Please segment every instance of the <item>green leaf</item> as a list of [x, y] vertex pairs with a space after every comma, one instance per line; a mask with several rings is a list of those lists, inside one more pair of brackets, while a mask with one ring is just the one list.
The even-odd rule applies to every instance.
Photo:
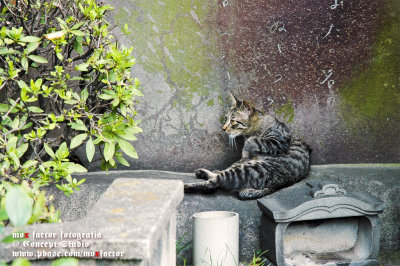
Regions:
[[8, 217], [7, 213], [5, 209], [0, 209], [0, 221], [7, 220], [8, 218]]
[[30, 43], [29, 43], [26, 49], [26, 54], [28, 55], [32, 52], [37, 49], [40, 44], [40, 42], [32, 42]]
[[48, 60], [42, 57], [35, 55], [29, 55], [28, 57], [35, 62], [44, 64], [48, 63]]
[[118, 139], [118, 143], [120, 147], [124, 153], [132, 158], [137, 159], [138, 159], [138, 156], [136, 151], [132, 145], [127, 141], [120, 138]]
[[117, 81], [117, 79], [115, 71], [110, 71], [108, 77], [109, 82], [113, 82]]
[[17, 258], [16, 261], [15, 259], [11, 265], [12, 266], [29, 266], [31, 265], [30, 261], [24, 258]]
[[23, 68], [25, 71], [27, 70], [29, 66], [27, 58], [25, 56], [21, 58], [21, 64]]
[[9, 49], [5, 47], [4, 47], [0, 49], [0, 55], [8, 55], [16, 53], [17, 51], [13, 49]]
[[42, 214], [45, 207], [45, 192], [43, 191], [41, 191], [39, 195], [35, 201], [33, 208], [32, 215], [29, 220], [28, 223], [30, 224], [34, 223], [39, 220], [39, 219]]
[[11, 107], [10, 105], [0, 103], [0, 113], [5, 113], [9, 111]]
[[70, 149], [74, 149], [76, 147], [80, 146], [87, 137], [89, 135], [86, 133], [82, 133], [84, 134], [80, 134], [74, 137], [71, 141], [70, 145]]
[[11, 125], [11, 126], [13, 130], [17, 130], [19, 126], [20, 122], [20, 120], [17, 116], [13, 121]]
[[38, 42], [42, 39], [41, 38], [33, 36], [25, 36], [19, 39], [20, 42], [30, 42], [28, 43]]
[[40, 113], [44, 112], [41, 108], [34, 106], [29, 106], [28, 109], [29, 112], [36, 113]]
[[85, 33], [83, 31], [77, 30], [71, 30], [71, 33], [77, 36], [85, 36]]
[[115, 157], [117, 160], [119, 162], [123, 165], [128, 167], [130, 166], [127, 160], [121, 156], [117, 155], [115, 155]]
[[48, 145], [47, 143], [44, 143], [44, 146], [45, 150], [49, 156], [55, 160], [56, 159], [55, 155], [53, 151]]
[[135, 134], [142, 132], [142, 129], [136, 126], [131, 126], [133, 127], [129, 127], [121, 131], [118, 131], [118, 136], [122, 138], [130, 141], [134, 141], [138, 139], [135, 136]]
[[78, 259], [74, 258], [61, 258], [52, 262], [51, 266], [78, 266], [79, 264], [79, 263]]
[[23, 157], [22, 156], [27, 150], [29, 146], [29, 144], [27, 143], [25, 143], [21, 145], [17, 148], [17, 157], [19, 158]]
[[63, 142], [59, 147], [55, 154], [56, 158], [58, 158], [60, 160], [67, 158], [69, 154], [69, 152], [66, 142]]
[[47, 162], [43, 162], [41, 166], [40, 164], [39, 167], [40, 168], [42, 166], [47, 167], [45, 168], [49, 168], [53, 167], [53, 168], [57, 166], [56, 162], [52, 161], [45, 161]]
[[70, 125], [72, 129], [78, 130], [81, 131], [88, 131], [88, 130], [85, 125], [84, 125], [82, 121], [75, 123], [71, 123], [67, 124]]
[[95, 146], [91, 137], [89, 137], [89, 139], [87, 143], [86, 144], [86, 154], [89, 162], [91, 162], [94, 156], [95, 152]]
[[84, 103], [86, 101], [89, 95], [89, 94], [86, 88], [85, 89], [81, 91], [81, 99]]
[[36, 97], [31, 97], [27, 99], [26, 98], [25, 102], [34, 102], [38, 100], [38, 98]]
[[56, 18], [60, 24], [61, 28], [64, 30], [68, 29], [67, 23], [59, 17]]
[[71, 173], [80, 173], [87, 172], [87, 169], [84, 167], [82, 165], [69, 162], [68, 163], [64, 163], [68, 165], [68, 171]]
[[75, 69], [75, 70], [80, 71], [88, 71], [89, 64], [87, 63], [83, 63], [81, 64], [76, 66]]
[[18, 139], [19, 138], [15, 136], [11, 136], [13, 137], [9, 138], [7, 146], [7, 151], [10, 151], [12, 147], [13, 148], [16, 148], [17, 143]]
[[119, 105], [120, 101], [120, 99], [119, 98], [115, 98], [112, 102], [112, 106], [115, 107]]
[[14, 240], [15, 242], [15, 240], [12, 234], [9, 235], [3, 238], [1, 242], [6, 243], [12, 243]]
[[107, 100], [114, 99], [115, 96], [107, 94], [100, 94], [99, 97], [100, 98], [104, 100]]
[[75, 30], [81, 27], [86, 21], [82, 21], [74, 25], [69, 29], [74, 30]]
[[63, 55], [59, 52], [56, 53], [57, 58], [61, 61], [63, 61]]
[[115, 150], [115, 143], [110, 143], [106, 142], [104, 146], [104, 158], [107, 162], [108, 161], [113, 157]]
[[32, 204], [33, 202], [25, 190], [18, 186], [13, 186], [7, 193], [5, 197], [5, 208], [10, 220], [14, 226], [21, 226], [25, 225], [28, 221], [31, 215], [32, 211]]
[[120, 109], [122, 115], [126, 117], [127, 113], [127, 108], [125, 104], [121, 104]]
[[29, 160], [25, 162], [22, 166], [22, 168], [29, 168], [34, 166], [39, 162], [35, 160]]
[[[67, 183], [71, 183], [69, 184], [73, 183], [72, 178], [70, 174], [69, 173], [66, 177], [65, 175], [65, 179], [69, 182]], [[64, 165], [69, 165], [69, 163], [64, 163]], [[67, 170], [70, 172], [72, 171]]]
[[84, 80], [89, 80], [78, 76], [75, 76], [70, 79], [72, 80], [79, 80], [77, 81]]
[[84, 50], [82, 44], [82, 42], [80, 42], [76, 39], [75, 39], [72, 45], [73, 45], [74, 50], [79, 54], [82, 55], [84, 54]]
[[26, 90], [31, 91], [30, 87], [28, 87], [28, 85], [22, 80], [18, 80], [17, 83], [21, 89], [25, 89]]
[[28, 123], [24, 125], [21, 129], [22, 130], [24, 130], [29, 128], [34, 124], [32, 122], [28, 122]]
[[14, 152], [10, 152], [12, 153], [9, 153], [9, 155], [17, 168], [18, 167], [20, 166], [20, 161], [16, 154]]

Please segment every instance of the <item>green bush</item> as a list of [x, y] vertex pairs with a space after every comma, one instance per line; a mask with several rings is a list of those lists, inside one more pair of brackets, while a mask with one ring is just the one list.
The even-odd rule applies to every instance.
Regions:
[[[137, 153], [129, 141], [136, 140], [135, 134], [142, 131], [135, 120], [135, 97], [141, 96], [138, 78], [131, 78], [131, 68], [135, 62], [131, 54], [132, 48], [120, 47], [111, 32], [110, 25], [105, 19], [106, 13], [113, 8], [108, 5], [101, 5], [92, 0], [68, 0], [44, 1], [22, 0], [10, 1], [0, 0], [0, 167], [0, 192], [1, 198], [0, 223], [6, 224], [7, 199], [9, 192], [25, 194], [33, 200], [30, 204], [33, 216], [37, 202], [47, 202], [45, 195], [40, 192], [40, 187], [54, 182], [66, 195], [73, 193], [84, 180], [73, 179], [70, 174], [86, 171], [74, 152], [79, 146], [84, 145], [88, 161], [92, 162], [97, 146], [102, 158], [102, 168], [107, 170], [111, 167], [116, 167], [116, 161], [124, 165], [129, 165], [123, 154], [137, 159]], [[29, 222], [58, 220], [59, 215], [44, 204], [42, 213], [36, 218], [24, 218]]]

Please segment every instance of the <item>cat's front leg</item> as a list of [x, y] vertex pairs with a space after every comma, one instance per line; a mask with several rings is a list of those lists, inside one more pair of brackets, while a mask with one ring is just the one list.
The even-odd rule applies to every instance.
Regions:
[[251, 159], [258, 154], [262, 152], [262, 150], [261, 141], [256, 137], [253, 136], [247, 139], [246, 139], [242, 152], [242, 160], [247, 160]]
[[195, 171], [196, 178], [207, 180], [206, 181], [191, 183], [184, 184], [184, 189], [185, 193], [194, 193], [198, 192], [205, 193], [211, 193], [216, 191], [219, 186], [219, 182], [217, 178], [217, 174], [206, 169], [199, 169]]
[[216, 176], [216, 174], [215, 173], [203, 168], [199, 169], [195, 171], [196, 178], [206, 180], [208, 180]]

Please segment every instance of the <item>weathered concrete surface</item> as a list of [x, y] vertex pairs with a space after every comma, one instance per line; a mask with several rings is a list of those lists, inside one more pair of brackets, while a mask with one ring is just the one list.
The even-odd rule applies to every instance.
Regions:
[[[176, 241], [176, 208], [183, 197], [183, 182], [176, 180], [158, 180], [126, 178], [120, 178], [113, 181], [106, 191], [102, 194], [100, 198], [88, 212], [87, 216], [81, 219], [59, 224], [37, 224], [23, 227], [18, 229], [31, 235], [24, 241], [15, 241], [11, 244], [0, 243], [0, 261], [10, 261], [16, 258], [15, 252], [32, 252], [32, 254], [23, 256], [33, 260], [44, 260], [67, 256], [77, 257], [86, 260], [87, 264], [96, 263], [96, 259], [114, 260], [107, 263], [122, 261], [127, 262], [131, 265], [145, 266], [150, 265], [175, 265], [176, 261], [175, 245]], [[85, 198], [85, 188], [78, 197], [73, 200], [76, 206], [71, 206], [72, 210], [83, 207], [81, 203]], [[10, 234], [14, 228], [6, 228], [4, 233], [0, 234], [0, 239]], [[39, 264], [48, 264], [50, 261], [40, 261]], [[79, 217], [82, 213], [80, 212], [73, 217]], [[60, 201], [64, 204], [72, 204], [68, 202]]]
[[[314, 164], [343, 163], [390, 163], [400, 161], [400, 147], [398, 139], [400, 128], [399, 100], [400, 96], [400, 32], [397, 27], [400, 16], [400, 5], [398, 0], [375, 1], [371, 0], [343, 1], [339, 0], [279, 1], [195, 0], [186, 1], [108, 0], [114, 7], [114, 21], [120, 25], [128, 24], [131, 32], [126, 38], [119, 38], [120, 42], [133, 46], [137, 62], [132, 74], [140, 78], [145, 96], [137, 106], [144, 132], [134, 144], [140, 159], [131, 161], [131, 169], [154, 169], [192, 172], [196, 168], [224, 168], [238, 158], [240, 152], [227, 148], [227, 138], [221, 130], [224, 115], [229, 105], [228, 91], [232, 91], [254, 102], [257, 106], [277, 115], [313, 147], [312, 160]], [[90, 164], [91, 169], [96, 169], [98, 164]]]
[[[399, 226], [400, 216], [400, 174], [400, 165], [366, 165], [335, 165], [313, 166], [307, 180], [315, 179], [332, 181], [351, 191], [368, 192], [384, 201], [388, 206], [380, 217], [382, 223], [381, 234], [381, 253], [390, 253], [396, 250], [400, 250], [400, 230]], [[208, 195], [186, 195], [178, 207], [177, 224], [177, 239], [183, 236], [183, 243], [190, 242], [192, 229], [191, 217], [194, 213], [202, 211], [219, 210], [234, 211], [240, 214], [240, 239], [241, 261], [248, 261], [252, 258], [253, 254], [259, 247], [259, 242], [258, 238], [261, 213], [255, 201], [240, 201], [235, 196], [222, 192]], [[108, 176], [103, 172], [93, 172], [79, 176], [87, 179], [78, 192], [72, 196], [69, 203], [63, 202], [62, 191], [55, 194], [58, 201], [56, 205], [64, 210], [62, 220], [70, 220], [72, 216], [82, 218], [85, 212], [81, 210], [75, 215], [73, 210], [83, 207], [81, 198], [95, 200], [95, 194], [89, 199], [87, 195], [93, 193], [93, 185], [97, 186], [99, 196], [105, 189], [107, 183], [111, 183], [116, 178], [122, 177], [158, 179], [162, 178], [181, 180], [188, 182], [195, 181], [192, 173], [181, 173], [162, 171], [111, 171]], [[189, 250], [180, 254], [191, 261], [191, 254]]]

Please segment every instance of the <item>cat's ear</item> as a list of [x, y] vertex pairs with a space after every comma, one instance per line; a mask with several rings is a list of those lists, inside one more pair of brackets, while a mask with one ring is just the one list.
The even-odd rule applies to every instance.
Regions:
[[246, 110], [251, 114], [253, 113], [254, 109], [246, 100], [243, 100], [243, 105]]
[[231, 93], [229, 93], [231, 98], [232, 106], [234, 107], [238, 107], [238, 103], [240, 103], [238, 99]]

